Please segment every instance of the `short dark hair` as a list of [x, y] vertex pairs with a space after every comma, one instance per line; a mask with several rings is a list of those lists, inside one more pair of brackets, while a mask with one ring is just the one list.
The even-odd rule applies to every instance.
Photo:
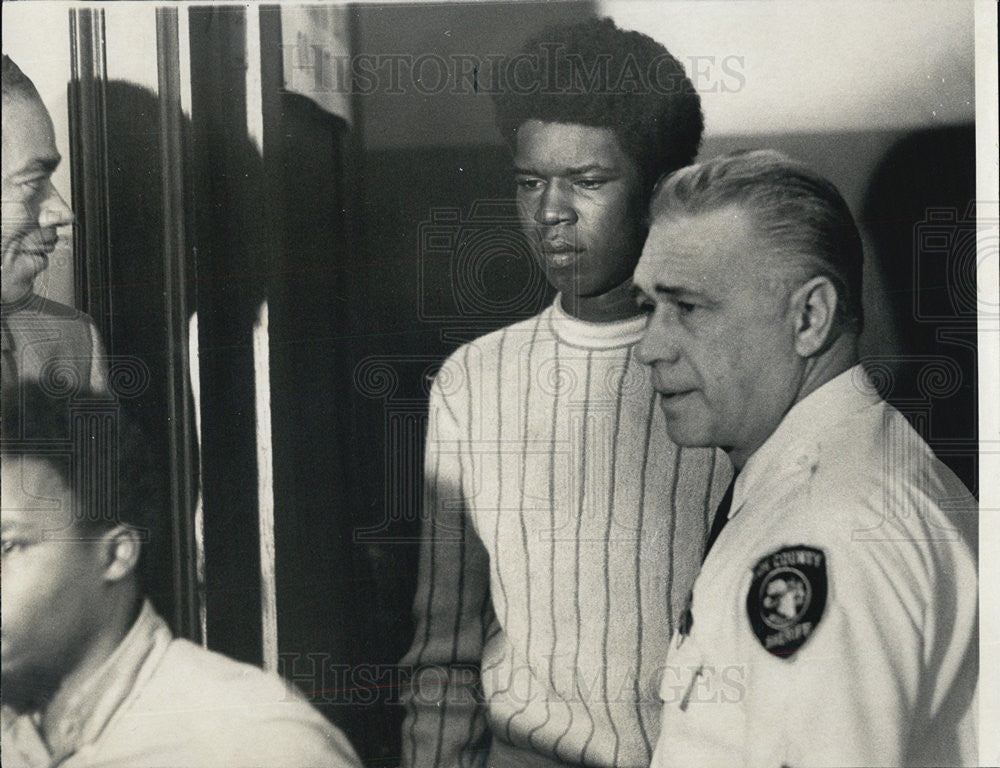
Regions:
[[[692, 163], [700, 146], [703, 128], [700, 98], [679, 61], [662, 45], [643, 33], [619, 29], [611, 19], [604, 18], [547, 28], [524, 45], [519, 53], [507, 60], [508, 75], [504, 89], [494, 95], [496, 125], [511, 147], [515, 147], [518, 128], [529, 119], [612, 129], [623, 152], [635, 162], [646, 195], [660, 175]], [[532, 64], [530, 75], [518, 63]]]
[[735, 205], [749, 216], [756, 230], [777, 248], [797, 277], [827, 276], [835, 286], [838, 298], [835, 321], [837, 329], [861, 332], [863, 325], [862, 294], [863, 248], [858, 228], [846, 202], [832, 183], [802, 163], [774, 150], [733, 152], [677, 171], [661, 180], [654, 191], [651, 206], [651, 219], [704, 213]]
[[7, 54], [2, 55], [2, 96], [4, 100], [16, 95], [25, 96], [38, 96], [37, 90], [33, 83]]
[[28, 457], [47, 463], [72, 493], [75, 505], [72, 522], [85, 530], [104, 531], [123, 523], [137, 530], [145, 542], [144, 549], [157, 541], [164, 528], [167, 509], [163, 472], [154, 458], [150, 444], [126, 409], [107, 394], [78, 393], [70, 396], [54, 394], [35, 382], [20, 382], [17, 386], [3, 387], [0, 451], [4, 457]]

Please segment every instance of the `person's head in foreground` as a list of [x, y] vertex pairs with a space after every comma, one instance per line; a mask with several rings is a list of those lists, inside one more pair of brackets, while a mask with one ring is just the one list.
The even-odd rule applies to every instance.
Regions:
[[764, 443], [794, 404], [857, 362], [857, 338], [863, 323], [861, 302], [862, 246], [859, 232], [844, 200], [831, 182], [779, 152], [764, 150], [727, 155], [677, 171], [659, 184], [651, 202], [651, 228], [634, 276], [637, 301], [652, 314], [637, 354], [652, 367], [671, 438], [681, 446], [718, 446], [727, 451], [738, 469]]
[[562, 293], [563, 309], [584, 320], [610, 321], [636, 314], [630, 299], [631, 278], [646, 235], [646, 208], [653, 185], [659, 176], [691, 163], [697, 154], [703, 127], [700, 100], [682, 66], [662, 45], [642, 33], [618, 29], [610, 19], [596, 19], [549, 29], [529, 41], [509, 63], [506, 89], [495, 97], [496, 123], [512, 150], [521, 225], [549, 282]]
[[52, 184], [51, 177], [61, 158], [56, 146], [52, 121], [33, 84], [10, 58], [4, 54], [2, 66], [2, 220], [0, 226], [2, 241], [2, 302], [7, 303], [17, 301], [30, 293], [35, 279], [48, 265], [48, 259], [58, 239], [57, 228], [73, 223], [73, 214]]
[[165, 486], [143, 438], [119, 403], [87, 394], [70, 397], [50, 397], [35, 383], [3, 390], [2, 495], [2, 732], [5, 757], [27, 765], [178, 766], [206, 768], [222, 765], [285, 768], [305, 765], [338, 768], [360, 765], [345, 737], [278, 677], [173, 636], [144, 595], [138, 570], [144, 547], [159, 542], [159, 522], [166, 519]]
[[79, 401], [72, 407], [67, 397], [50, 397], [38, 386], [28, 384], [18, 391], [4, 392], [2, 459], [2, 671], [4, 703], [22, 711], [42, 709], [58, 688], [85, 677], [99, 666], [122, 640], [140, 609], [142, 594], [138, 569], [143, 548], [155, 535], [165, 511], [162, 479], [135, 424], [108, 400]]

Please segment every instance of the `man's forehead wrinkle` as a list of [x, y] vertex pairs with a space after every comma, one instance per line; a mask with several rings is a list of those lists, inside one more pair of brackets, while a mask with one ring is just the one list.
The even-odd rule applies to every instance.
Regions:
[[578, 175], [596, 171], [609, 173], [620, 171], [619, 167], [612, 163], [596, 163], [592, 162], [575, 165], [562, 165], [555, 162], [547, 162], [537, 163], [515, 163], [515, 172], [531, 174], [556, 171], [560, 174], [569, 175]]
[[[580, 169], [597, 163], [614, 167], [621, 165], [627, 158], [620, 148], [613, 132], [609, 129], [569, 124], [547, 123], [527, 121], [519, 134], [514, 155], [515, 165], [523, 166], [540, 164], [567, 169]], [[528, 163], [528, 150], [530, 146], [532, 163]]]

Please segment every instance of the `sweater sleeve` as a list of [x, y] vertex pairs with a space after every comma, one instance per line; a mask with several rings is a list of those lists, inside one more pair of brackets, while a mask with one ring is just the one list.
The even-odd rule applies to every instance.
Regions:
[[468, 431], [453, 404], [463, 398], [444, 395], [440, 375], [432, 386], [425, 457], [423, 518], [418, 585], [414, 603], [415, 639], [401, 664], [411, 677], [402, 697], [406, 712], [402, 736], [403, 766], [415, 768], [485, 765], [490, 740], [481, 693], [480, 666], [486, 634], [494, 615], [489, 595], [489, 557], [471, 522], [465, 500], [471, 496], [471, 450], [467, 441]]

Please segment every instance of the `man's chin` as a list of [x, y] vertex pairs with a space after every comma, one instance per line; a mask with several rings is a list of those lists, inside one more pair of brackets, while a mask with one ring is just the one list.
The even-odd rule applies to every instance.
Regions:
[[17, 253], [12, 259], [9, 253], [4, 256], [2, 295], [3, 304], [17, 301], [30, 294], [33, 290], [35, 280], [47, 267], [49, 263], [48, 255], [43, 252]]
[[684, 422], [665, 408], [660, 407], [665, 417], [667, 435], [676, 446], [697, 448], [715, 445], [704, 431]]

